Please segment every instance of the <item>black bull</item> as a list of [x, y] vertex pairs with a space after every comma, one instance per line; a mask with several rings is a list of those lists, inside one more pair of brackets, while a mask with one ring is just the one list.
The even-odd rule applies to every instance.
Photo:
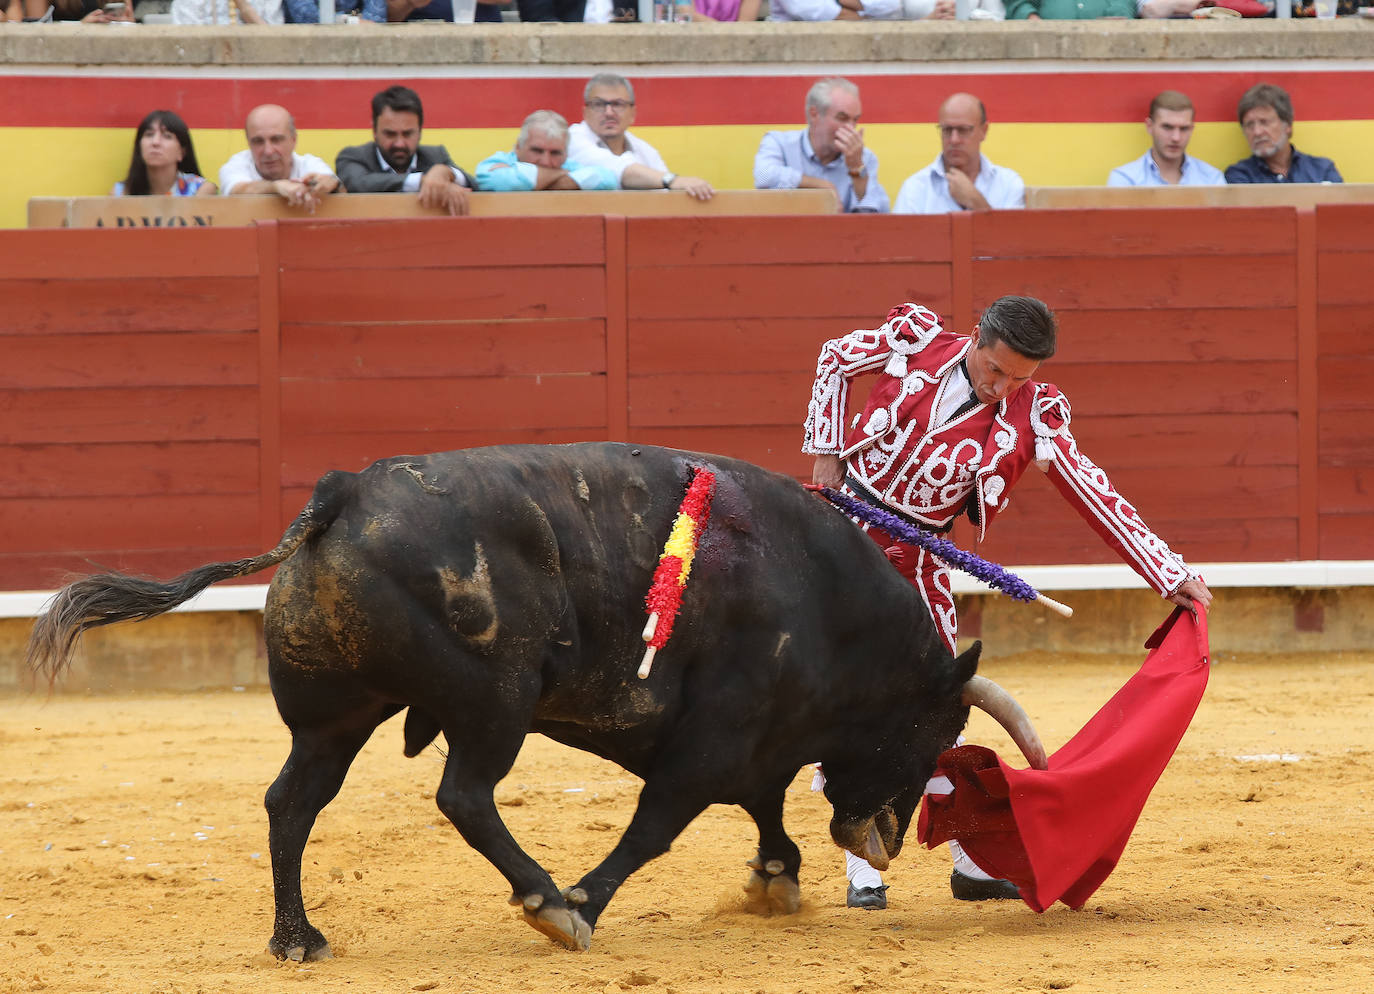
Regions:
[[[504, 875], [529, 924], [566, 946], [585, 949], [602, 910], [628, 875], [661, 853], [711, 803], [737, 803], [755, 819], [760, 837], [747, 887], [765, 908], [796, 911], [800, 853], [783, 826], [784, 792], [802, 765], [823, 762], [835, 842], [881, 865], [897, 854], [937, 755], [952, 744], [968, 718], [964, 692], [977, 666], [978, 646], [956, 659], [944, 648], [916, 592], [851, 521], [790, 479], [737, 460], [673, 450], [608, 443], [490, 448], [380, 461], [360, 473], [329, 472], [275, 549], [257, 558], [202, 566], [166, 584], [107, 573], [66, 586], [36, 623], [29, 649], [30, 666], [54, 679], [85, 628], [160, 615], [216, 582], [275, 566], [264, 622], [272, 692], [293, 740], [290, 755], [266, 795], [276, 908], [270, 951], [297, 959], [328, 955], [327, 941], [306, 918], [300, 890], [300, 862], [314, 819], [340, 788], [351, 762], [379, 724], [405, 708], [405, 754], [414, 757], [442, 731], [449, 749], [435, 801], [465, 839]], [[492, 797], [531, 730], [609, 759], [645, 781], [633, 819], [611, 853], [566, 891], [511, 838]], [[646, 591], [686, 488], [699, 465], [718, 477], [710, 524], [702, 537], [675, 630], [648, 680], [637, 680]]]

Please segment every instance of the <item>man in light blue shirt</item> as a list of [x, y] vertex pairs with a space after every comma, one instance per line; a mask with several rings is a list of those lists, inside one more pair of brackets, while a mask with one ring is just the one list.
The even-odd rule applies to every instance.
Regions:
[[940, 108], [937, 126], [941, 137], [942, 153], [928, 166], [909, 177], [901, 187], [893, 212], [897, 214], [935, 214], [971, 210], [1014, 209], [1024, 207], [1025, 189], [1023, 179], [1011, 169], [996, 165], [980, 152], [988, 131], [986, 108], [979, 99], [969, 93], [957, 93], [947, 98]]
[[563, 116], [549, 110], [539, 110], [529, 115], [523, 123], [513, 152], [500, 152], [486, 158], [477, 167], [475, 175], [478, 190], [503, 192], [547, 190], [616, 190], [619, 186], [615, 173], [602, 166], [581, 164], [567, 158], [569, 127]]
[[862, 112], [857, 86], [847, 79], [832, 77], [817, 81], [808, 92], [805, 105], [808, 128], [798, 131], [770, 131], [764, 135], [754, 161], [754, 180], [757, 189], [834, 189], [841, 212], [888, 213], [890, 199], [878, 180], [878, 157], [863, 145], [863, 131], [857, 127]]
[[1204, 161], [1185, 155], [1194, 127], [1194, 107], [1190, 99], [1179, 91], [1165, 90], [1158, 94], [1151, 103], [1145, 125], [1153, 146], [1140, 158], [1112, 170], [1107, 181], [1107, 186], [1219, 185], [1225, 182], [1221, 172]]

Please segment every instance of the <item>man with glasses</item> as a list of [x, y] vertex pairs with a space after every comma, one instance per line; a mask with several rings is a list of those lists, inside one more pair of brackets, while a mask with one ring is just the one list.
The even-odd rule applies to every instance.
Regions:
[[1342, 177], [1331, 159], [1300, 152], [1292, 143], [1294, 113], [1290, 97], [1281, 87], [1267, 83], [1259, 83], [1247, 90], [1238, 104], [1237, 117], [1252, 152], [1251, 156], [1228, 167], [1224, 174], [1226, 182], [1232, 184], [1263, 183], [1341, 183]]
[[889, 196], [878, 181], [878, 158], [864, 143], [863, 131], [858, 126], [862, 111], [858, 87], [846, 78], [832, 77], [817, 81], [808, 92], [805, 103], [807, 128], [796, 131], [770, 131], [764, 135], [754, 161], [754, 181], [757, 189], [828, 189], [836, 192], [840, 212], [885, 213], [890, 209]]
[[901, 187], [893, 214], [938, 214], [964, 210], [981, 211], [1024, 207], [1024, 182], [1018, 174], [1005, 167], [997, 166], [980, 152], [988, 131], [986, 108], [979, 99], [969, 93], [957, 93], [946, 99], [939, 110], [938, 123], [942, 151], [932, 164], [909, 177]]
[[658, 151], [641, 138], [630, 133], [628, 129], [635, 119], [635, 97], [633, 87], [627, 79], [615, 73], [599, 73], [591, 78], [584, 87], [584, 120], [570, 127], [568, 156], [583, 163], [605, 167], [614, 172], [621, 187], [625, 189], [666, 189], [683, 191], [699, 200], [709, 200], [715, 193], [710, 183], [701, 178], [679, 175], [668, 168]]

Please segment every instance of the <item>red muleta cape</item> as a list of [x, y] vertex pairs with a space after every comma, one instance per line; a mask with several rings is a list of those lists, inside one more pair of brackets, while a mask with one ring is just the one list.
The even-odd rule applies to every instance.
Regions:
[[1060, 899], [1073, 908], [1081, 907], [1114, 869], [1151, 791], [1172, 756], [1200, 702], [1208, 677], [1208, 643], [1205, 613], [1194, 615], [1180, 606], [1145, 643], [1150, 650], [1139, 672], [1067, 743], [1049, 758], [1049, 770], [1012, 769], [987, 747], [967, 745], [943, 752], [938, 764], [955, 786], [949, 795], [926, 795], [917, 827], [918, 840], [930, 848], [956, 838], [980, 867], [1017, 885], [1024, 901], [1039, 913]]

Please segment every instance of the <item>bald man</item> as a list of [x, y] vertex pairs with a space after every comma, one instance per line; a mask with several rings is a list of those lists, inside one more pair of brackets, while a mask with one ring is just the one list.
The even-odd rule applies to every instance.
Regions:
[[932, 164], [909, 177], [902, 186], [892, 212], [898, 214], [937, 214], [964, 210], [981, 211], [1024, 207], [1024, 183], [1019, 175], [1008, 168], [995, 165], [980, 150], [989, 128], [985, 106], [977, 97], [967, 93], [957, 93], [946, 99], [939, 111], [938, 122], [942, 151]]
[[245, 132], [250, 147], [232, 156], [219, 171], [219, 184], [222, 195], [277, 194], [290, 205], [313, 213], [323, 197], [341, 189], [339, 179], [325, 161], [315, 156], [295, 153], [297, 135], [293, 117], [284, 107], [269, 104], [256, 107], [246, 117]]

